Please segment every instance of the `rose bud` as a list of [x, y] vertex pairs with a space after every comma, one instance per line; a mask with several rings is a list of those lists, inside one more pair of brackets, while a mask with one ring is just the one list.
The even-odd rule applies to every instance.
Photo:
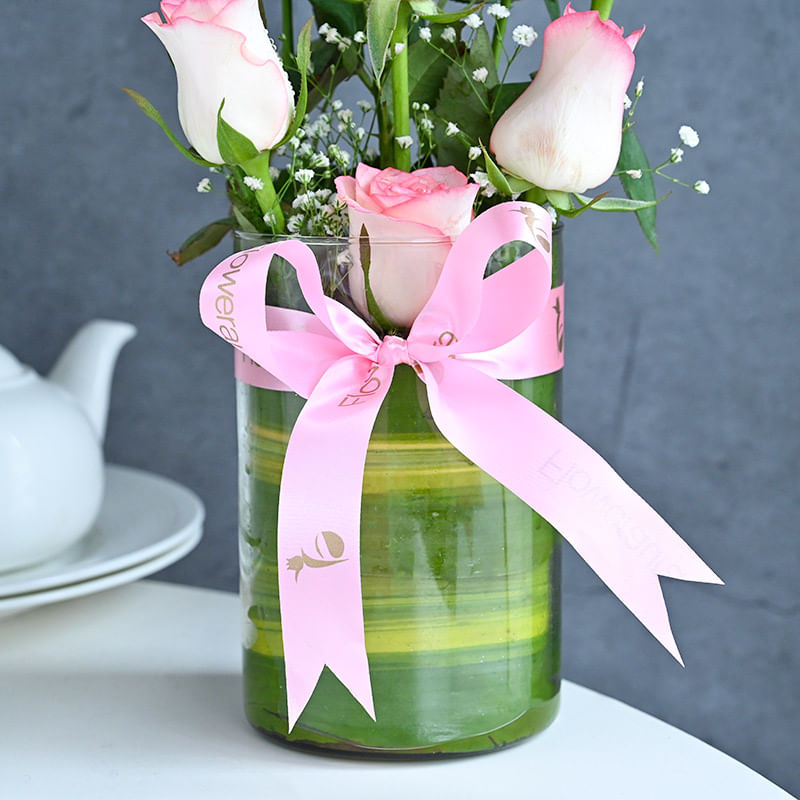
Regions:
[[603, 21], [597, 11], [575, 12], [568, 3], [563, 15], [548, 25], [544, 33], [542, 63], [532, 83], [503, 115], [494, 127], [490, 144], [499, 164], [509, 171], [544, 189], [581, 193], [605, 182], [613, 173], [619, 157], [625, 94], [635, 67], [634, 49], [645, 28], [623, 38], [623, 29], [610, 20]]
[[251, 140], [259, 151], [271, 149], [286, 134], [293, 112], [295, 95], [261, 18], [257, 0], [161, 0], [161, 16], [155, 11], [142, 19], [158, 37], [169, 53], [176, 71], [178, 86], [178, 108], [181, 125], [188, 140], [203, 158], [214, 163], [223, 163], [217, 143], [217, 114], [224, 99], [223, 117], [228, 124]]
[[408, 328], [430, 298], [453, 242], [471, 221], [475, 197], [480, 187], [469, 183], [467, 177], [451, 166], [421, 169], [410, 173], [391, 168], [381, 170], [359, 163], [355, 177], [340, 177], [335, 180], [339, 198], [348, 206], [353, 264], [348, 275], [350, 294], [360, 311], [366, 315], [367, 305], [364, 276], [361, 264], [359, 238], [364, 227], [370, 241], [370, 285], [377, 304], [388, 321], [401, 328]]

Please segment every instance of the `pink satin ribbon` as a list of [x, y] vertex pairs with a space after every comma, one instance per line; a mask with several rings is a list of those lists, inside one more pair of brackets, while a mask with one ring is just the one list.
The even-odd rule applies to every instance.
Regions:
[[[204, 323], [237, 349], [237, 373], [254, 384], [291, 390], [307, 399], [288, 441], [281, 482], [278, 515], [279, 588], [290, 731], [310, 698], [326, 664], [374, 719], [375, 715], [364, 635], [359, 552], [361, 494], [365, 459], [373, 424], [399, 363], [410, 364], [425, 383], [433, 419], [444, 436], [467, 457], [547, 519], [656, 638], [682, 664], [657, 576], [712, 583], [723, 583], [653, 509], [631, 490], [600, 456], [556, 420], [499, 381], [533, 376], [560, 368], [564, 354], [536, 344], [543, 340], [561, 342], [560, 333], [543, 335], [543, 319], [552, 329], [555, 306], [551, 296], [551, 219], [545, 210], [527, 202], [501, 203], [478, 216], [456, 240], [432, 295], [405, 339], [389, 335], [382, 340], [358, 315], [324, 293], [312, 250], [298, 240], [281, 242], [232, 255], [212, 271], [201, 289], [200, 308]], [[311, 314], [263, 306], [267, 275], [272, 256], [280, 256], [294, 267]], [[520, 239], [537, 248], [485, 280], [483, 274], [490, 256], [502, 245]], [[562, 298], [555, 323], [564, 320]]]

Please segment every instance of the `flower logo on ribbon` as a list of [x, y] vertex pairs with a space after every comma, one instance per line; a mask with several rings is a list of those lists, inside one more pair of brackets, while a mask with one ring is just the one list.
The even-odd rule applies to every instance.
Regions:
[[[311, 568], [322, 568], [341, 563], [348, 560], [340, 557], [344, 554], [345, 546], [344, 539], [334, 532], [329, 530], [324, 530], [315, 537], [315, 548], [320, 557], [318, 559], [310, 556], [301, 548], [300, 554], [287, 558], [287, 568], [295, 572], [295, 582], [299, 580], [299, 575], [304, 566]], [[327, 558], [320, 546], [320, 535], [328, 552]]]

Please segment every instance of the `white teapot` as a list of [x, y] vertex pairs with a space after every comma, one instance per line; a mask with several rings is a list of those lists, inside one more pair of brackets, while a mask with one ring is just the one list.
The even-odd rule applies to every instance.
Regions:
[[95, 319], [82, 327], [69, 343], [46, 380], [18, 362], [10, 352], [0, 346], [0, 572], [24, 567], [50, 558], [79, 540], [91, 528], [99, 512], [104, 490], [104, 465], [102, 448], [107, 416], [112, 375], [119, 351], [137, 332], [129, 323]]

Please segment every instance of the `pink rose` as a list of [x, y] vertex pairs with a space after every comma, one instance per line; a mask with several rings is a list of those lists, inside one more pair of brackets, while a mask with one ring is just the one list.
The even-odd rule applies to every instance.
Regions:
[[613, 173], [619, 157], [625, 94], [635, 67], [634, 49], [645, 28], [623, 38], [623, 30], [613, 22], [602, 20], [598, 11], [575, 12], [568, 3], [562, 17], [549, 24], [544, 33], [542, 63], [534, 81], [497, 122], [489, 144], [499, 163], [508, 170], [544, 189], [581, 193], [605, 182]]
[[157, 11], [142, 18], [167, 49], [175, 67], [178, 84], [178, 108], [181, 125], [190, 143], [208, 162], [223, 163], [217, 144], [217, 113], [224, 98], [223, 118], [235, 129], [249, 138], [259, 151], [270, 149], [283, 137], [289, 126], [294, 106], [294, 93], [267, 31], [262, 23], [257, 0], [161, 0], [161, 12], [164, 22]]
[[431, 295], [453, 242], [472, 219], [474, 201], [480, 186], [468, 183], [468, 178], [452, 166], [421, 169], [410, 173], [391, 168], [381, 170], [359, 163], [355, 177], [339, 177], [335, 181], [339, 197], [348, 207], [354, 264], [349, 273], [349, 288], [354, 301], [363, 314], [367, 308], [364, 277], [360, 262], [358, 239], [364, 226], [369, 236], [371, 248], [370, 283], [374, 297], [385, 317], [400, 328], [409, 328]]

